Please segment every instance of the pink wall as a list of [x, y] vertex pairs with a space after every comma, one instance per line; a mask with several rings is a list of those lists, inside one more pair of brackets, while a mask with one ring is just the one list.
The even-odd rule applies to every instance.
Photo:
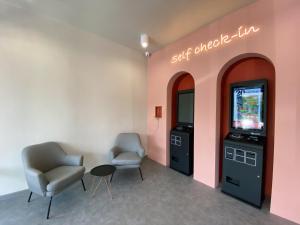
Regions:
[[[195, 128], [194, 179], [213, 187], [218, 186], [219, 128], [220, 99], [218, 95], [220, 87], [220, 72], [225, 64], [236, 57], [246, 53], [256, 53], [267, 57], [274, 65], [276, 73], [275, 136], [273, 178], [271, 212], [287, 219], [300, 223], [300, 150], [298, 140], [300, 140], [300, 129], [296, 129], [300, 126], [300, 85], [300, 49], [298, 45], [300, 38], [300, 0], [260, 0], [253, 4], [237, 11], [211, 24], [204, 27], [182, 39], [153, 54], [148, 63], [148, 141], [149, 157], [164, 165], [168, 165], [168, 138], [170, 126], [170, 92], [175, 73], [183, 71], [190, 73], [195, 78]], [[190, 57], [190, 61], [182, 61], [171, 65], [171, 59], [173, 55], [189, 48], [218, 37], [222, 33], [233, 33], [242, 25], [248, 27], [252, 25], [260, 27], [260, 31], [243, 38], [235, 40], [228, 44], [221, 47], [212, 49], [205, 53]], [[163, 117], [158, 120], [152, 115], [155, 105], [161, 105], [163, 109]]]

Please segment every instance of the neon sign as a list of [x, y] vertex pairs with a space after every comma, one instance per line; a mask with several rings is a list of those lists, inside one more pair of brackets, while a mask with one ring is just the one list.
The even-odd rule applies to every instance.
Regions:
[[172, 64], [180, 62], [186, 60], [184, 61], [189, 61], [193, 55], [194, 56], [199, 55], [199, 54], [204, 53], [212, 49], [221, 47], [230, 43], [235, 40], [237, 40], [247, 36], [251, 34], [251, 33], [255, 33], [259, 31], [261, 29], [258, 27], [252, 26], [248, 27], [240, 26], [235, 33], [231, 35], [229, 34], [220, 34], [218, 38], [211, 40], [207, 42], [203, 42], [198, 45], [194, 47], [190, 47], [183, 51], [179, 53], [172, 56], [171, 61]]

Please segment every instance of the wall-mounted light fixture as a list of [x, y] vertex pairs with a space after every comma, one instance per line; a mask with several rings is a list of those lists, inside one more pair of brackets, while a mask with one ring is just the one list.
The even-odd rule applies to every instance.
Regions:
[[149, 36], [146, 34], [144, 33], [140, 35], [140, 43], [142, 47], [146, 50], [145, 52], [145, 56], [148, 57], [152, 56], [151, 55], [151, 54], [147, 49], [149, 45]]
[[149, 38], [147, 34], [141, 34], [140, 38], [140, 42], [141, 46], [145, 49], [148, 47], [149, 43]]

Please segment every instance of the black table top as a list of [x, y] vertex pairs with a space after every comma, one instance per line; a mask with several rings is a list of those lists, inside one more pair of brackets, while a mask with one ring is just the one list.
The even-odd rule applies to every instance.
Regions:
[[90, 171], [91, 175], [97, 176], [101, 176], [101, 177], [110, 175], [114, 173], [116, 169], [116, 167], [112, 165], [101, 165], [99, 166], [98, 166], [94, 168]]

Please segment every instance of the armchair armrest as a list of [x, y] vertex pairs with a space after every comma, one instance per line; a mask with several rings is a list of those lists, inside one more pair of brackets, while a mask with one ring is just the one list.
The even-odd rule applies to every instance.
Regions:
[[116, 147], [114, 147], [110, 150], [109, 155], [110, 160], [113, 160], [116, 156], [122, 152], [123, 151], [119, 148], [115, 146]]
[[45, 196], [46, 191], [46, 187], [49, 182], [44, 174], [40, 171], [36, 169], [32, 168], [26, 168], [25, 171], [27, 182], [30, 190], [35, 193], [40, 195]]
[[83, 156], [81, 155], [65, 155], [65, 157], [63, 159], [63, 165], [72, 166], [82, 166], [83, 164]]

